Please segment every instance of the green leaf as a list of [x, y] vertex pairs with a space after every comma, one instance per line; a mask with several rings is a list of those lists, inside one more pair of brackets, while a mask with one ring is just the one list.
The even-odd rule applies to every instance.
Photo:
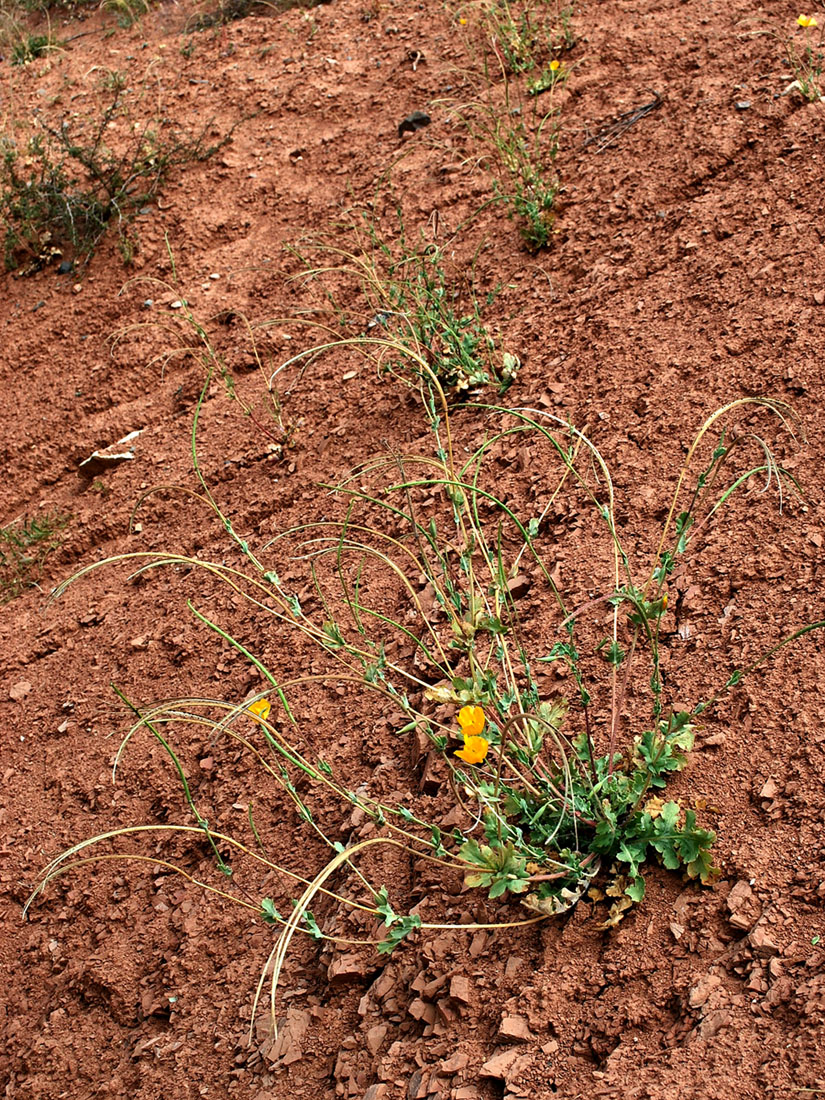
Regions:
[[606, 638], [596, 646], [596, 651], [605, 651], [601, 654], [607, 662], [614, 667], [618, 667], [624, 659], [625, 653], [618, 641]]
[[408, 915], [396, 917], [396, 922], [389, 931], [385, 939], [377, 944], [377, 951], [381, 954], [389, 954], [413, 931], [421, 926], [421, 918], [417, 913]]
[[392, 926], [399, 918], [393, 909], [389, 901], [387, 887], [382, 885], [374, 899], [376, 909], [382, 917], [385, 925], [388, 927]]
[[687, 533], [694, 521], [692, 516], [687, 512], [682, 512], [677, 517], [675, 527], [675, 531], [677, 536], [676, 553], [680, 554], [685, 551], [687, 543]]
[[309, 910], [305, 910], [303, 915], [302, 920], [312, 938], [318, 941], [323, 940], [324, 936], [319, 927], [313, 913]]
[[284, 919], [273, 903], [272, 899], [268, 898], [264, 898], [261, 902], [261, 915], [263, 920], [267, 923], [275, 924], [276, 923], [283, 923]]
[[342, 647], [346, 644], [337, 624], [331, 620], [323, 623], [323, 632], [326, 636], [330, 645], [333, 649]]
[[642, 875], [637, 875], [625, 889], [625, 894], [631, 898], [634, 902], [638, 903], [642, 901], [645, 895], [645, 881]]

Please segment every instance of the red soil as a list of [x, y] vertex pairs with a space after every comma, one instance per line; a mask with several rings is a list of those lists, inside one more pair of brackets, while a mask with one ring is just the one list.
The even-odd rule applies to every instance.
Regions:
[[[182, 169], [138, 223], [139, 253], [125, 272], [112, 235], [80, 273], [2, 276], [3, 523], [47, 509], [71, 515], [64, 545], [47, 559], [40, 584], [5, 606], [0, 622], [1, 1078], [13, 1100], [106, 1096], [490, 1100], [494, 1097], [787, 1098], [825, 1089], [825, 804], [825, 660], [817, 634], [782, 652], [707, 718], [689, 769], [671, 788], [716, 831], [721, 880], [705, 890], [653, 867], [646, 899], [609, 933], [595, 905], [520, 931], [414, 935], [388, 958], [295, 942], [280, 991], [281, 1037], [275, 1042], [263, 1011], [253, 1044], [246, 1038], [255, 986], [274, 942], [270, 926], [149, 863], [86, 864], [51, 885], [23, 923], [22, 906], [44, 863], [71, 844], [112, 827], [189, 820], [165, 755], [141, 733], [111, 785], [111, 762], [128, 719], [109, 682], [140, 703], [199, 695], [240, 702], [261, 683], [258, 673], [190, 616], [186, 599], [234, 631], [281, 677], [312, 668], [312, 649], [288, 645], [215, 583], [174, 568], [130, 584], [122, 567], [96, 571], [48, 606], [44, 594], [78, 567], [114, 554], [161, 548], [239, 564], [238, 556], [201, 502], [170, 491], [151, 496], [128, 526], [142, 490], [164, 484], [196, 489], [188, 440], [204, 368], [191, 354], [162, 359], [177, 337], [157, 327], [114, 337], [143, 321], [169, 321], [178, 295], [203, 319], [231, 309], [236, 319], [214, 327], [239, 391], [251, 404], [263, 401], [242, 320], [273, 320], [266, 347], [281, 360], [308, 338], [285, 321], [308, 301], [284, 247], [368, 201], [387, 168], [413, 234], [437, 211], [446, 237], [490, 196], [489, 176], [462, 155], [443, 97], [460, 94], [465, 56], [454, 16], [437, 5], [337, 1], [316, 9], [259, 14], [214, 30], [182, 36], [190, 7], [163, 3], [128, 31], [100, 13], [52, 22], [66, 49], [21, 69], [2, 62], [2, 111], [11, 123], [99, 108], [100, 69], [116, 69], [184, 130], [243, 121], [214, 159]], [[797, 10], [785, 4], [589, 0], [577, 7], [558, 165], [565, 189], [551, 249], [531, 257], [499, 207], [486, 206], [462, 239], [478, 251], [477, 285], [504, 288], [485, 316], [524, 365], [507, 401], [550, 409], [589, 431], [615, 472], [621, 534], [639, 562], [648, 560], [687, 443], [713, 409], [741, 395], [768, 395], [793, 403], [809, 440], [786, 457], [806, 496], [780, 511], [772, 494], [743, 496], [707, 534], [677, 594], [691, 636], [670, 641], [667, 675], [688, 704], [797, 626], [822, 617], [825, 312], [824, 107], [789, 96], [780, 35], [793, 34]], [[214, 384], [202, 412], [200, 455], [204, 477], [236, 529], [257, 548], [284, 527], [316, 518], [328, 506], [320, 488], [375, 452], [431, 445], [413, 397], [354, 357], [338, 351], [312, 365], [284, 400], [294, 434], [284, 452]], [[194, 727], [180, 751], [198, 799], [216, 828], [242, 827], [251, 800], [274, 857], [317, 870], [323, 849], [306, 838], [288, 801], [231, 749]], [[415, 756], [391, 737], [382, 713], [354, 692], [315, 689], [302, 701], [305, 719], [344, 770], [378, 769], [385, 793], [420, 798]], [[396, 857], [377, 862], [397, 902], [453, 923], [520, 918], [517, 903], [491, 903]], [[663, 103], [600, 153], [584, 139], [655, 92]], [[140, 428], [133, 459], [90, 480], [77, 467], [93, 452]], [[174, 856], [197, 874], [211, 874], [205, 844], [134, 842], [142, 855]], [[524, 503], [534, 459], [515, 452], [501, 483]], [[366, 835], [357, 817], [319, 801], [337, 838]], [[318, 919], [358, 938], [371, 930], [321, 902]], [[400, 141], [399, 120], [427, 107], [432, 126]], [[590, 565], [573, 543], [559, 558], [574, 581]], [[245, 881], [254, 896], [290, 897], [253, 871]], [[541, 600], [531, 594], [527, 619], [547, 635]], [[467, 439], [484, 430], [457, 413]], [[126, 284], [132, 274], [176, 285]], [[434, 817], [449, 806], [440, 793], [430, 798]]]

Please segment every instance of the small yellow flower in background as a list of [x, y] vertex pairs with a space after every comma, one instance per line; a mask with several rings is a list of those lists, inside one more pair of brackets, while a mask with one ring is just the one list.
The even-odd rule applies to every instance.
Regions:
[[485, 725], [485, 718], [482, 708], [477, 706], [464, 706], [458, 714], [458, 720], [464, 739], [464, 745], [462, 749], [456, 751], [455, 755], [471, 765], [481, 763], [485, 760], [489, 747], [489, 743], [481, 734]]
[[804, 28], [812, 28], [818, 26], [818, 23], [815, 17], [802, 14], [799, 14], [797, 21], [798, 25]]
[[271, 703], [266, 699], [260, 699], [250, 705], [247, 709], [253, 715], [265, 721], [268, 719], [271, 709]]
[[555, 72], [560, 68], [560, 63], [556, 58], [550, 62], [549, 67], [550, 71]]
[[489, 743], [483, 736], [470, 735], [464, 734], [464, 747], [456, 751], [455, 755], [470, 764], [477, 764], [481, 763], [485, 760], [489, 747]]
[[465, 738], [475, 736], [479, 736], [483, 731], [485, 723], [485, 717], [482, 708], [477, 706], [465, 706], [460, 711], [458, 715], [458, 721]]
[[462, 17], [460, 18], [459, 19], [459, 24], [462, 25], [466, 25], [467, 23], [467, 19]]

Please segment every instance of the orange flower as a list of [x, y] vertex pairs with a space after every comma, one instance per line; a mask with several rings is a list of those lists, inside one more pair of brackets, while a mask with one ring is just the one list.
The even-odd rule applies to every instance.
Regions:
[[483, 731], [485, 723], [485, 717], [482, 708], [478, 706], [465, 706], [459, 711], [458, 718], [458, 722], [465, 738], [475, 736], [479, 736]]
[[489, 747], [489, 743], [483, 736], [470, 735], [464, 734], [464, 747], [456, 751], [455, 755], [470, 764], [477, 764], [481, 763], [485, 760]]
[[260, 699], [253, 703], [247, 708], [248, 712], [256, 717], [266, 721], [269, 716], [271, 709], [271, 705], [269, 700], [265, 699]]
[[479, 764], [485, 760], [489, 747], [489, 743], [481, 734], [485, 725], [485, 717], [482, 708], [477, 706], [464, 706], [458, 714], [458, 722], [461, 727], [464, 740], [464, 745], [462, 749], [456, 751], [455, 755], [470, 764]]
[[556, 72], [560, 67], [560, 63], [556, 58], [549, 63], [549, 68], [551, 72]]

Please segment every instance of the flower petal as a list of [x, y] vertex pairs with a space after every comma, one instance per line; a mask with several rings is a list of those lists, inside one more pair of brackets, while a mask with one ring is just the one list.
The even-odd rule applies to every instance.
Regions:
[[479, 736], [484, 728], [485, 722], [485, 717], [482, 708], [477, 706], [465, 706], [460, 711], [458, 715], [458, 721], [465, 738]]
[[267, 720], [271, 711], [271, 705], [268, 699], [259, 699], [247, 708], [251, 714], [265, 721]]
[[456, 751], [455, 755], [470, 764], [476, 764], [481, 763], [485, 760], [489, 747], [489, 742], [484, 738], [480, 736], [469, 736], [465, 735], [465, 743], [463, 748]]

